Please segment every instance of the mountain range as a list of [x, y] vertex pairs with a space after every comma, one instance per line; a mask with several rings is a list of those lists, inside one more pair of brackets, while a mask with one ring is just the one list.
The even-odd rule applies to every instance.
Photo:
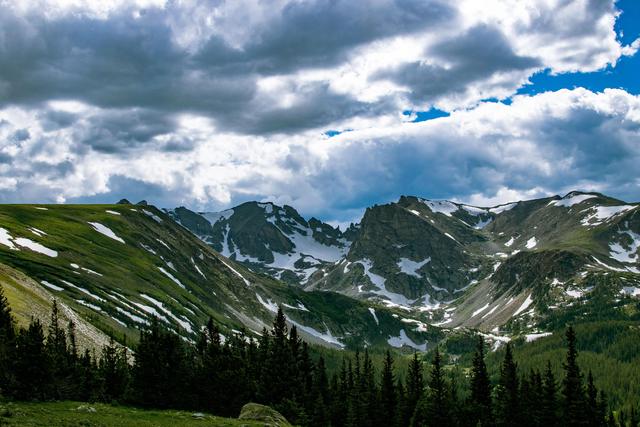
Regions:
[[573, 192], [566, 195], [486, 207], [402, 195], [397, 202], [367, 208], [360, 222], [342, 230], [315, 218], [305, 219], [292, 207], [251, 201], [222, 212], [196, 212], [184, 207], [161, 210], [145, 203], [131, 204], [125, 200], [113, 205], [0, 205], [0, 281], [20, 322], [45, 314], [52, 298], [59, 300], [67, 317], [79, 324], [79, 336], [87, 343], [104, 343], [109, 336], [136, 341], [138, 328], [146, 326], [154, 316], [189, 340], [195, 340], [200, 327], [211, 317], [227, 336], [243, 329], [256, 337], [268, 326], [279, 304], [307, 340], [336, 348], [385, 347], [425, 350], [454, 333], [470, 330], [484, 335], [497, 346], [520, 335], [528, 341], [540, 338], [577, 319], [637, 319], [640, 294], [640, 203], [628, 203], [597, 193]]

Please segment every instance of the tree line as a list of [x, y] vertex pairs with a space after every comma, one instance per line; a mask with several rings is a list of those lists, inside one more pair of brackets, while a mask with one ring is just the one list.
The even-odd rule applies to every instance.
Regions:
[[479, 338], [467, 381], [459, 382], [445, 365], [436, 346], [429, 370], [415, 352], [403, 379], [395, 373], [393, 356], [387, 350], [382, 368], [377, 372], [367, 349], [343, 360], [340, 369], [332, 375], [328, 374], [323, 357], [312, 360], [307, 343], [300, 339], [295, 326], [288, 328], [284, 313], [279, 309], [270, 331], [264, 330], [256, 341], [241, 333], [223, 337], [211, 319], [203, 329], [197, 341], [192, 344], [154, 320], [141, 334], [133, 355], [127, 348], [112, 341], [97, 353], [77, 350], [75, 324], [61, 325], [58, 304], [54, 301], [47, 333], [38, 319], [33, 319], [28, 327], [17, 329], [8, 303], [0, 288], [0, 397], [19, 400], [66, 400], [116, 402], [146, 407], [203, 410], [217, 415], [236, 417], [244, 404], [252, 401], [272, 406], [295, 424], [306, 426], [392, 427], [411, 426], [531, 426], [638, 427], [637, 412], [612, 414], [605, 393], [596, 389], [590, 371], [585, 377], [578, 366], [575, 333], [570, 326], [566, 331], [567, 351], [563, 378], [556, 380], [548, 364], [545, 371], [520, 372], [508, 343], [497, 383], [492, 385], [485, 362], [485, 342]]

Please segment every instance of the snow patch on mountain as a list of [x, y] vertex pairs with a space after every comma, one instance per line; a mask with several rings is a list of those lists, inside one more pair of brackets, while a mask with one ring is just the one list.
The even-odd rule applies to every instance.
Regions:
[[269, 299], [264, 300], [258, 293], [256, 293], [256, 297], [259, 303], [265, 307], [265, 308], [271, 312], [276, 313], [277, 313], [278, 309], [278, 305]]
[[586, 210], [589, 214], [582, 219], [581, 223], [585, 226], [594, 226], [599, 225], [613, 218], [614, 217], [631, 210], [637, 208], [637, 206], [627, 205], [621, 205], [619, 206], [595, 206]]
[[484, 220], [479, 219], [478, 223], [472, 227], [475, 229], [477, 229], [479, 230], [483, 229], [492, 222], [492, 218], [488, 218]]
[[184, 289], [186, 289], [186, 287], [175, 277], [170, 273], [167, 271], [162, 267], [157, 267], [158, 269], [170, 279], [179, 286]]
[[149, 210], [142, 209], [143, 213], [148, 216], [152, 218], [155, 221], [159, 223], [162, 222], [162, 219], [158, 216], [152, 212], [148, 211]]
[[250, 282], [240, 273], [239, 272], [224, 261], [222, 260], [220, 260], [229, 270], [237, 276], [242, 279], [246, 286], [250, 286]]
[[529, 334], [525, 335], [525, 339], [527, 343], [532, 342], [540, 338], [547, 337], [545, 336], [550, 336], [553, 334], [550, 332], [543, 332], [541, 333], [537, 333]]
[[70, 282], [65, 280], [61, 280], [61, 282], [65, 284], [67, 286], [77, 290], [83, 293], [84, 293], [94, 299], [104, 303], [107, 301], [103, 298], [97, 295], [86, 289], [76, 285]]
[[12, 250], [20, 250], [16, 245], [50, 257], [58, 257], [58, 252], [47, 247], [41, 244], [27, 238], [19, 237], [15, 238], [10, 234], [8, 230], [0, 227], [0, 244], [8, 247]]
[[407, 318], [403, 318], [402, 317], [401, 322], [408, 324], [415, 324], [416, 326], [415, 331], [422, 332], [426, 332], [428, 327], [428, 325], [416, 319]]
[[[304, 255], [308, 255], [318, 260], [329, 262], [335, 262], [342, 258], [348, 250], [349, 245], [345, 239], [343, 242], [344, 247], [330, 246], [326, 245], [316, 240], [313, 236], [313, 231], [307, 227], [303, 229], [294, 226], [294, 233], [287, 233], [283, 230], [279, 228], [274, 217], [271, 217], [266, 220], [274, 225], [281, 233], [289, 238], [293, 244], [295, 248], [294, 252], [289, 254], [280, 254], [277, 260], [273, 262], [270, 266], [278, 268], [294, 269], [293, 264]], [[274, 257], [278, 253], [274, 251]]]
[[377, 316], [374, 308], [370, 307], [368, 309], [371, 314], [373, 317], [376, 323], [376, 325], [379, 325], [379, 320]]
[[4, 245], [8, 247], [13, 250], [19, 250], [14, 244], [12, 240], [13, 238], [9, 232], [5, 229], [1, 227], [0, 228], [0, 244]]
[[499, 308], [501, 304], [497, 304], [490, 310], [481, 317], [481, 319], [484, 319], [492, 314]]
[[326, 332], [320, 332], [315, 329], [305, 325], [299, 323], [289, 318], [288, 321], [296, 326], [300, 330], [308, 334], [328, 343], [336, 345], [341, 348], [343, 348], [346, 346], [340, 342], [337, 337], [334, 337], [331, 333], [330, 329], [325, 325], [326, 329]]
[[39, 237], [43, 237], [47, 235], [47, 233], [37, 228], [33, 227], [29, 227], [28, 230], [32, 232], [34, 234]]
[[54, 257], [54, 258], [58, 256], [58, 252], [47, 247], [39, 243], [33, 241], [27, 238], [18, 237], [14, 239], [15, 244], [19, 246], [27, 248], [33, 251], [50, 257]]
[[418, 199], [423, 203], [434, 213], [440, 213], [447, 216], [451, 217], [453, 213], [459, 210], [459, 206], [449, 201], [444, 200], [442, 201], [434, 201], [423, 199]]
[[397, 264], [400, 269], [402, 273], [420, 278], [423, 276], [416, 271], [418, 270], [431, 261], [431, 257], [428, 257], [422, 261], [417, 262], [406, 258], [400, 258]]
[[120, 242], [124, 244], [126, 242], [121, 238], [119, 237], [109, 228], [100, 223], [96, 222], [88, 222], [95, 230], [96, 231], [110, 238]]
[[135, 322], [140, 324], [149, 325], [150, 323], [149, 321], [139, 316], [121, 308], [122, 307], [116, 307], [116, 310], [120, 313], [127, 317], [131, 320]]
[[426, 351], [427, 343], [419, 344], [415, 343], [412, 339], [408, 337], [404, 329], [401, 329], [399, 336], [388, 337], [387, 343], [391, 346], [396, 348], [400, 348], [406, 346], [422, 351]]
[[414, 304], [417, 300], [411, 300], [403, 295], [387, 290], [385, 284], [387, 279], [370, 271], [373, 267], [372, 261], [368, 259], [362, 259], [353, 263], [358, 263], [363, 266], [365, 275], [368, 277], [372, 284], [378, 288], [372, 291], [375, 294], [387, 301], [383, 301], [386, 305], [391, 306], [408, 309], [410, 305]]
[[478, 216], [488, 213], [488, 209], [469, 205], [461, 204], [460, 203], [459, 207], [467, 212], [471, 215]]
[[156, 238], [156, 242], [157, 241], [161, 244], [166, 248], [169, 250], [171, 250], [171, 249], [168, 244], [163, 241], [163, 240]]
[[632, 231], [629, 230], [625, 231], [619, 231], [618, 233], [622, 235], [626, 235], [630, 237], [631, 241], [627, 248], [623, 247], [621, 243], [617, 242], [613, 242], [609, 244], [611, 257], [616, 260], [623, 263], [635, 263], [638, 257], [636, 253], [640, 245], [640, 235]]
[[472, 318], [486, 310], [490, 305], [490, 303], [486, 303], [486, 304], [473, 312], [471, 316]]
[[623, 287], [620, 292], [622, 294], [633, 296], [640, 296], [640, 288], [636, 287]]
[[533, 249], [537, 244], [537, 240], [535, 236], [527, 240], [526, 245], [525, 245], [527, 249]]
[[508, 211], [514, 208], [518, 203], [519, 202], [512, 202], [514, 203], [509, 203], [501, 205], [496, 206], [488, 209], [490, 213], [499, 214]]
[[518, 309], [514, 312], [513, 317], [517, 316], [523, 312], [533, 303], [532, 294], [529, 294], [529, 295]]
[[572, 298], [580, 298], [584, 295], [584, 291], [579, 289], [567, 289], [565, 292], [566, 295]]
[[53, 284], [47, 281], [43, 280], [42, 279], [41, 284], [48, 288], [58, 291], [64, 291], [64, 288], [61, 287]]
[[192, 326], [188, 319], [183, 316], [179, 317], [173, 314], [170, 310], [165, 307], [163, 303], [146, 294], [141, 294], [140, 296], [150, 302], [163, 312], [166, 315], [172, 319], [184, 329], [190, 333], [194, 333], [193, 332]]
[[555, 200], [548, 203], [549, 206], [566, 207], [571, 207], [577, 204], [579, 204], [589, 199], [595, 198], [598, 196], [589, 194], [570, 193], [570, 194], [559, 200]]
[[95, 311], [102, 312], [102, 309], [98, 306], [87, 301], [81, 299], [77, 299], [76, 302], [91, 309]]

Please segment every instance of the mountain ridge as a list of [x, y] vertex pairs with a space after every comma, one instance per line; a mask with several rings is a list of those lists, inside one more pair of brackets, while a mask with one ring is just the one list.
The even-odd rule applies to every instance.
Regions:
[[[640, 239], [638, 203], [629, 203], [594, 192], [571, 191], [566, 194], [501, 204], [491, 207], [481, 207], [444, 200], [436, 201], [414, 196], [400, 196], [397, 201], [367, 208], [360, 223], [352, 226], [348, 249], [338, 261], [309, 266], [303, 281], [287, 280], [307, 290], [330, 290], [352, 297], [423, 315], [440, 326], [448, 325], [479, 327], [489, 330], [510, 322], [511, 317], [532, 311], [519, 308], [540, 305], [555, 282], [563, 282], [566, 292], [576, 294], [567, 287], [579, 286], [583, 275], [631, 275], [635, 280], [640, 266], [637, 252]], [[268, 268], [262, 272], [269, 274], [268, 264], [239, 259], [251, 268]], [[504, 306], [500, 308], [493, 302], [501, 299]]]

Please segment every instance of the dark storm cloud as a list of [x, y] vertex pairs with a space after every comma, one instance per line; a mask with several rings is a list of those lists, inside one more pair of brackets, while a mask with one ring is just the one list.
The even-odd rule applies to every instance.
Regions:
[[[90, 148], [96, 151], [113, 154], [139, 148], [143, 145], [152, 143], [155, 137], [171, 133], [175, 127], [174, 120], [170, 117], [152, 110], [136, 110], [116, 110], [102, 111], [98, 114], [93, 115], [86, 119], [82, 125], [74, 127], [74, 140], [78, 143], [77, 150], [84, 150]], [[154, 149], [160, 148], [158, 144], [154, 144]]]
[[235, 72], [241, 69], [253, 71], [266, 75], [277, 74], [307, 68], [334, 66], [346, 60], [348, 52], [355, 47], [382, 38], [432, 29], [455, 23], [457, 13], [454, 8], [442, 1], [405, 0], [370, 2], [342, 0], [321, 0], [305, 2], [292, 2], [287, 5], [278, 19], [255, 29], [255, 33], [247, 45], [240, 50], [233, 50], [218, 38], [212, 38], [198, 56], [198, 60], [213, 67], [227, 67]]
[[205, 114], [217, 120], [218, 127], [240, 133], [257, 133], [292, 132], [328, 124], [338, 118], [344, 119], [382, 107], [363, 104], [344, 95], [338, 95], [322, 84], [309, 90], [309, 95], [317, 97], [287, 108], [265, 108], [256, 96], [256, 79], [260, 76], [285, 73], [310, 67], [327, 67], [345, 61], [347, 53], [356, 46], [384, 37], [415, 32], [430, 26], [437, 26], [455, 19], [455, 11], [440, 1], [403, 1], [373, 3], [323, 0], [288, 4], [275, 22], [265, 22], [243, 48], [232, 48], [220, 35], [212, 35], [202, 49], [194, 53], [178, 47], [172, 38], [172, 30], [166, 20], [167, 10], [150, 9], [137, 18], [127, 8], [103, 20], [79, 14], [70, 15], [51, 21], [40, 15], [18, 16], [7, 11], [0, 14], [0, 37], [11, 42], [0, 44], [0, 106], [9, 104], [34, 105], [53, 99], [74, 99], [105, 108], [129, 108], [138, 107], [162, 111], [166, 114], [189, 111]]
[[532, 57], [520, 56], [515, 53], [506, 38], [499, 29], [484, 25], [480, 25], [470, 29], [465, 33], [450, 40], [446, 40], [431, 47], [424, 55], [429, 59], [443, 60], [449, 66], [436, 65], [423, 61], [419, 61], [403, 65], [392, 71], [379, 73], [378, 78], [389, 78], [401, 85], [407, 85], [410, 89], [409, 99], [417, 103], [432, 103], [441, 96], [453, 94], [464, 94], [472, 84], [488, 79], [497, 73], [534, 69], [541, 66], [540, 61]]
[[20, 17], [9, 14], [0, 15], [0, 30], [2, 37], [12, 42], [0, 45], [0, 79], [4, 80], [5, 95], [0, 102], [5, 103], [35, 104], [52, 99], [75, 99], [102, 107], [152, 107], [169, 111], [196, 110], [209, 110], [213, 112], [250, 100], [253, 94], [253, 86], [246, 76], [239, 76], [229, 79], [206, 76], [206, 70], [191, 68], [188, 55], [176, 47], [171, 38], [170, 28], [165, 24], [159, 11], [147, 13], [137, 20], [126, 10], [108, 20], [94, 19], [81, 15], [72, 15], [53, 21], [47, 21], [41, 16]]
[[38, 115], [38, 118], [45, 131], [53, 131], [65, 128], [67, 128], [76, 122], [79, 118], [77, 114], [72, 113], [64, 111], [54, 110], [49, 110], [49, 109], [42, 112]]
[[296, 95], [296, 100], [292, 105], [285, 107], [266, 105], [258, 112], [254, 109], [235, 113], [226, 114], [224, 120], [227, 127], [235, 129], [242, 129], [248, 133], [255, 134], [292, 133], [321, 126], [355, 116], [362, 117], [373, 117], [386, 111], [390, 108], [383, 99], [374, 105], [354, 100], [348, 96], [332, 92], [326, 83], [311, 83], [298, 86], [295, 91]]

